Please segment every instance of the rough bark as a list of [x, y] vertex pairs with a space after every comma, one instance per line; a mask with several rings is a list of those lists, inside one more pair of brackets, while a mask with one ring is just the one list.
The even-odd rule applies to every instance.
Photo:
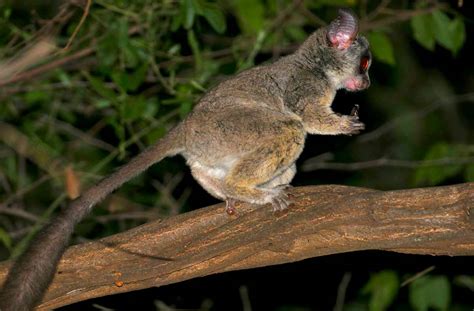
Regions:
[[[245, 204], [238, 206], [238, 215], [230, 216], [225, 213], [222, 204], [204, 208], [161, 221], [153, 222], [101, 240], [74, 246], [68, 250], [61, 261], [56, 276], [39, 309], [44, 310], [58, 307], [96, 297], [174, 283], [193, 278], [227, 271], [266, 266], [297, 261], [307, 258], [351, 251], [373, 249], [415, 254], [448, 255], [474, 255], [474, 182], [451, 186], [393, 191], [384, 191], [333, 185], [296, 188], [292, 190], [295, 205], [285, 212], [274, 213], [267, 207], [258, 208]], [[0, 267], [0, 283], [4, 279], [9, 263], [3, 263]]]

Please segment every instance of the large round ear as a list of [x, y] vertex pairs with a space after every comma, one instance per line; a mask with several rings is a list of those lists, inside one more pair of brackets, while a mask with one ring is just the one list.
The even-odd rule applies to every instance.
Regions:
[[340, 50], [348, 48], [356, 37], [358, 32], [358, 20], [354, 13], [348, 9], [339, 9], [339, 16], [329, 24], [328, 28], [327, 37], [333, 46]]

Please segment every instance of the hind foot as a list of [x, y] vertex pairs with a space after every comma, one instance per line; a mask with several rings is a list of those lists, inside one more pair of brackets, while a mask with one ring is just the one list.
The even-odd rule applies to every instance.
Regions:
[[289, 194], [286, 189], [282, 189], [279, 193], [279, 194], [274, 197], [271, 201], [272, 207], [272, 209], [274, 212], [286, 210], [288, 208], [292, 205], [292, 201]]

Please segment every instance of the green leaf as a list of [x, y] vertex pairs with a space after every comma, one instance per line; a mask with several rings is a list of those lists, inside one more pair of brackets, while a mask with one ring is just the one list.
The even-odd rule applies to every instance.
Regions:
[[65, 71], [61, 69], [57, 69], [56, 72], [57, 75], [62, 84], [68, 87], [72, 87], [73, 86], [73, 82], [72, 82], [70, 77], [69, 76]]
[[159, 110], [160, 104], [157, 98], [156, 97], [146, 98], [146, 108], [143, 113], [142, 117], [146, 119], [153, 119]]
[[100, 95], [105, 98], [111, 101], [115, 100], [116, 96], [113, 90], [109, 89], [102, 80], [93, 76], [92, 76], [87, 72], [83, 72], [83, 74], [87, 79], [91, 85], [94, 90]]
[[169, 54], [167, 55], [173, 56], [179, 53], [181, 49], [181, 45], [179, 44], [175, 44], [173, 45], [169, 48], [167, 52]]
[[0, 228], [0, 241], [7, 249], [11, 250], [12, 244], [12, 240], [8, 233], [2, 228]]
[[187, 31], [188, 42], [193, 52], [195, 63], [195, 68], [198, 73], [202, 68], [202, 58], [199, 46], [199, 44], [195, 35], [194, 31], [192, 29]]
[[44, 102], [47, 101], [50, 96], [47, 92], [39, 90], [34, 90], [27, 92], [25, 95], [25, 100], [28, 104], [32, 104], [40, 102]]
[[12, 9], [8, 7], [9, 8], [4, 8], [3, 13], [3, 18], [6, 20], [8, 20], [11, 15]]
[[453, 55], [456, 55], [459, 50], [464, 44], [466, 37], [464, 21], [460, 17], [456, 17], [451, 23], [450, 27], [452, 42], [452, 47], [451, 52], [452, 50]]
[[137, 96], [133, 97], [128, 97], [124, 103], [122, 107], [123, 107], [123, 112], [124, 120], [127, 121], [133, 121], [137, 119], [141, 119], [145, 114], [147, 111], [147, 102], [145, 98], [141, 96]]
[[432, 13], [432, 17], [434, 22], [434, 28], [436, 41], [442, 46], [450, 50], [452, 46], [451, 34], [449, 29], [451, 20], [449, 18], [446, 14], [438, 10]]
[[146, 77], [148, 70], [148, 64], [144, 62], [141, 66], [130, 75], [127, 77], [129, 78], [128, 85], [128, 90], [133, 91], [137, 90], [139, 86], [143, 83]]
[[254, 35], [261, 31], [263, 27], [264, 23], [264, 16], [265, 10], [261, 0], [234, 0], [233, 4], [235, 8], [238, 20], [240, 27], [246, 34], [250, 34]]
[[112, 71], [111, 77], [114, 82], [122, 91], [122, 92], [133, 91], [137, 90], [140, 85], [142, 84], [145, 79], [148, 69], [148, 64], [144, 63], [133, 72], [134, 73], [129, 74], [123, 71], [118, 70]]
[[118, 41], [116, 43], [118, 47], [122, 49], [126, 47], [128, 45], [129, 41], [129, 28], [128, 21], [125, 19], [119, 19], [118, 21], [111, 30]]
[[110, 76], [111, 76], [112, 81], [116, 84], [121, 91], [125, 93], [128, 88], [128, 75], [124, 72], [118, 69], [112, 72]]
[[96, 108], [101, 109], [107, 108], [111, 106], [111, 102], [110, 101], [106, 99], [100, 98], [95, 101], [94, 104]]
[[196, 15], [203, 15], [203, 7], [205, 3], [204, 4], [204, 0], [192, 0], [191, 3], [191, 4], [193, 7], [194, 11]]
[[207, 5], [203, 7], [203, 15], [216, 32], [221, 33], [225, 32], [226, 28], [226, 22], [224, 14], [217, 7], [213, 5]]
[[195, 11], [195, 7], [193, 3], [193, 0], [183, 0], [181, 4], [181, 8], [184, 19], [184, 21], [183, 25], [185, 29], [188, 29], [192, 28], [194, 21], [196, 12]]
[[107, 69], [117, 60], [118, 55], [117, 51], [118, 47], [117, 40], [116, 36], [111, 32], [105, 36], [103, 40], [100, 40], [98, 46], [97, 50], [97, 54], [99, 59], [99, 64], [103, 67]]
[[[418, 185], [426, 184], [431, 185], [436, 185], [447, 179], [456, 175], [462, 171], [463, 165], [454, 163], [454, 164], [445, 165], [427, 166], [418, 168], [415, 173], [415, 184]], [[467, 155], [469, 151], [467, 147], [463, 145], [454, 145], [443, 143], [437, 143], [431, 147], [425, 155], [424, 160], [429, 161], [446, 158], [462, 157]]]
[[412, 307], [417, 311], [428, 311], [430, 308], [441, 311], [448, 310], [451, 298], [451, 290], [449, 282], [446, 276], [424, 276], [411, 283], [409, 289], [409, 300]]
[[368, 34], [368, 38], [371, 45], [371, 50], [375, 58], [382, 62], [390, 65], [394, 65], [395, 61], [392, 43], [386, 34], [382, 32], [372, 32]]
[[398, 276], [395, 271], [385, 270], [373, 275], [363, 289], [363, 293], [367, 293], [370, 294], [369, 307], [369, 311], [382, 311], [387, 309], [392, 303], [396, 297], [398, 292], [399, 286], [399, 281]]
[[411, 25], [413, 32], [414, 39], [422, 46], [428, 50], [433, 51], [435, 46], [435, 35], [433, 25], [433, 20], [431, 15], [416, 15], [411, 20]]
[[432, 15], [434, 23], [434, 28], [436, 41], [442, 46], [447, 49], [451, 51], [453, 55], [456, 55], [459, 50], [464, 44], [466, 35], [464, 22], [459, 16], [451, 20], [446, 14], [440, 11], [434, 11]]
[[173, 32], [177, 31], [182, 25], [183, 24], [184, 14], [182, 7], [181, 5], [180, 10], [180, 11], [178, 14], [174, 14], [172, 19], [171, 26], [170, 30]]

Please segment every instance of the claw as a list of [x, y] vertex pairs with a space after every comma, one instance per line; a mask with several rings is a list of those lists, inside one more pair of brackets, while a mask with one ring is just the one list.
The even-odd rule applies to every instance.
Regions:
[[350, 135], [358, 134], [363, 130], [365, 129], [365, 124], [360, 121], [359, 120], [357, 113], [354, 115], [347, 116], [348, 120], [347, 129], [346, 135], [352, 136]]
[[359, 105], [357, 104], [355, 104], [351, 111], [350, 116], [353, 116], [358, 117], [359, 115]]
[[228, 215], [230, 216], [235, 215], [237, 211], [236, 210], [235, 206], [237, 201], [233, 199], [227, 199], [226, 202], [225, 210]]
[[292, 203], [289, 194], [285, 191], [281, 191], [281, 193], [272, 200], [272, 208], [273, 212], [276, 212], [286, 210]]

